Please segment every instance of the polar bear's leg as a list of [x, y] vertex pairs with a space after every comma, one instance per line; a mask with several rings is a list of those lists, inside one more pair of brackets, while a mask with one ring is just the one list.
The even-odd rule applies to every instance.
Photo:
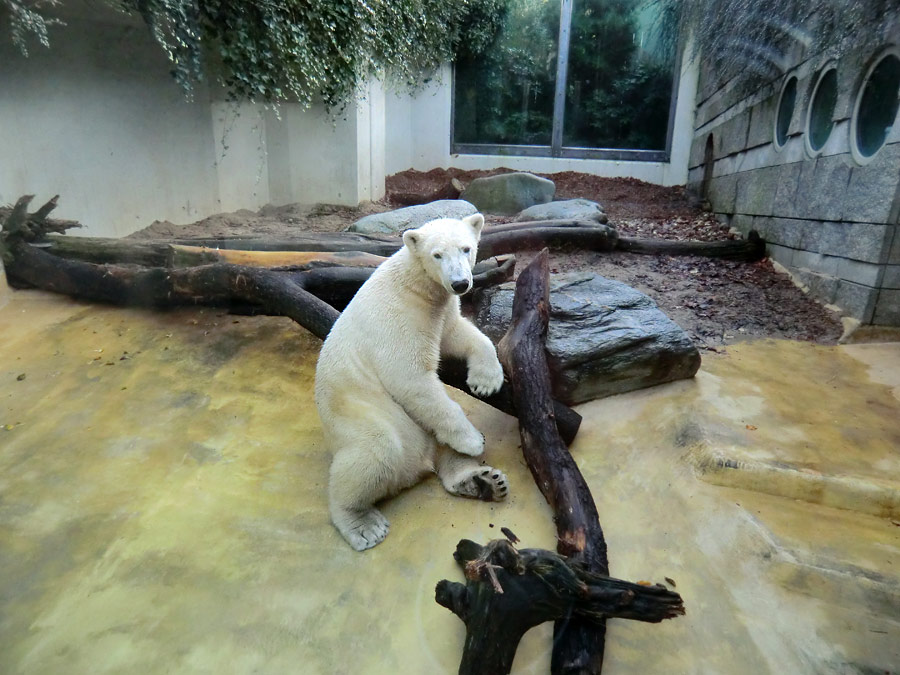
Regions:
[[460, 455], [449, 448], [438, 448], [435, 464], [435, 468], [445, 489], [452, 494], [479, 499], [485, 501], [502, 501], [508, 494], [508, 480], [503, 472], [495, 468], [481, 464], [473, 458]]
[[442, 336], [441, 353], [446, 356], [453, 356], [466, 359], [468, 371], [467, 385], [477, 396], [489, 396], [501, 388], [504, 381], [504, 374], [493, 344], [479, 329], [466, 319], [458, 315], [449, 319]]
[[432, 471], [433, 463], [434, 441], [392, 400], [359, 402], [353, 408], [356, 414], [337, 419], [326, 430], [335, 449], [329, 480], [329, 502], [332, 521], [341, 534], [355, 550], [362, 551], [379, 544], [388, 534], [389, 522], [373, 505], [379, 501], [415, 484]]

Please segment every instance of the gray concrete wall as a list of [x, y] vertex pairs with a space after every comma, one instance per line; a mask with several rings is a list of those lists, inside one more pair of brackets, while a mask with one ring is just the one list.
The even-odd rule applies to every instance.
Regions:
[[[850, 124], [855, 102], [869, 64], [886, 48], [900, 43], [900, 22], [896, 18], [884, 30], [860, 33], [855, 50], [836, 59], [838, 91], [832, 132], [820, 153], [813, 157], [805, 145], [807, 115], [818, 72], [831, 61], [827, 53], [810, 53], [799, 44], [785, 43], [783, 55], [787, 71], [748, 91], [737, 79], [725, 81], [707, 66], [702, 67], [697, 100], [696, 122], [689, 163], [689, 183], [694, 191], [704, 192], [714, 211], [744, 233], [756, 228], [767, 241], [770, 256], [783, 265], [821, 301], [839, 306], [846, 313], [864, 322], [900, 326], [900, 237], [897, 233], [898, 185], [900, 178], [900, 125], [895, 123], [884, 146], [869, 164], [857, 163], [851, 152]], [[786, 142], [779, 150], [774, 143], [775, 114], [784, 80], [791, 75], [798, 77], [797, 98]], [[705, 161], [707, 140], [713, 138], [712, 162]], [[710, 177], [704, 189], [704, 174]]]
[[35, 194], [37, 204], [59, 193], [58, 217], [76, 219], [86, 226], [79, 234], [121, 237], [161, 219], [184, 224], [219, 212], [296, 202], [356, 205], [363, 200], [381, 198], [384, 190], [384, 93], [376, 84], [357, 108], [351, 106], [340, 119], [334, 119], [320, 107], [306, 110], [295, 104], [283, 104], [278, 114], [256, 105], [225, 102], [221, 93], [199, 83], [190, 102], [170, 75], [171, 65], [142, 22], [100, 4], [66, 3], [61, 7], [66, 25], [51, 28], [49, 50], [35, 44], [26, 59], [11, 42], [4, 26], [0, 26], [0, 152], [0, 203], [12, 203], [23, 194]]

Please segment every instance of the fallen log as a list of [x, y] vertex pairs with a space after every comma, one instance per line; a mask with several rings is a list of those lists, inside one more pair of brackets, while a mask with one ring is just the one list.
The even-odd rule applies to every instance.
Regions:
[[[10, 283], [20, 286], [25, 285], [82, 299], [116, 305], [159, 308], [187, 305], [208, 305], [239, 309], [243, 313], [264, 314], [289, 317], [321, 339], [325, 338], [339, 313], [331, 303], [343, 307], [373, 271], [367, 268], [323, 268], [304, 271], [278, 270], [221, 263], [185, 268], [140, 267], [119, 265], [102, 265], [61, 258], [30, 244], [28, 240], [41, 239], [40, 220], [26, 212], [31, 196], [20, 199], [0, 229], [0, 248]], [[481, 265], [484, 269], [474, 278], [480, 283], [495, 283], [511, 277], [515, 259], [511, 257]], [[467, 371], [465, 364], [449, 360], [442, 365], [441, 375], [444, 382], [473, 395], [466, 385]], [[572, 441], [582, 420], [579, 414], [560, 403], [557, 407], [561, 435]], [[502, 411], [515, 416], [508, 385], [485, 401]]]
[[[518, 276], [509, 329], [498, 345], [498, 353], [508, 375], [515, 405], [520, 412], [519, 419], [523, 454], [536, 483], [553, 511], [557, 530], [558, 552], [591, 574], [609, 575], [607, 549], [595, 504], [589, 488], [578, 467], [556, 430], [552, 405], [550, 373], [545, 350], [545, 343], [549, 320], [549, 255], [546, 248]], [[600, 673], [604, 649], [605, 623], [573, 614], [555, 623], [551, 673]]]
[[[527, 630], [546, 621], [560, 621], [572, 616], [589, 623], [601, 623], [610, 617], [656, 623], [685, 613], [681, 596], [659, 584], [651, 585], [637, 584], [591, 573], [572, 560], [546, 550], [536, 549], [518, 550], [507, 540], [492, 540], [485, 547], [466, 539], [458, 543], [454, 556], [466, 576], [466, 584], [444, 580], [437, 583], [434, 600], [458, 616], [466, 625], [466, 636], [459, 671], [459, 675], [503, 675], [510, 672], [518, 644]], [[599, 671], [564, 670], [567, 673]]]
[[183, 267], [222, 262], [256, 267], [306, 269], [321, 267], [356, 267], [375, 268], [387, 258], [357, 251], [335, 252], [281, 251], [256, 251], [213, 249], [205, 247], [178, 245], [172, 245], [171, 267]]
[[619, 237], [616, 249], [623, 251], [642, 254], [656, 254], [674, 256], [690, 255], [751, 262], [760, 260], [766, 256], [766, 243], [760, 236], [758, 231], [751, 229], [746, 239], [742, 239], [706, 242], [702, 241], [680, 241], [656, 239], [641, 239], [625, 237]]

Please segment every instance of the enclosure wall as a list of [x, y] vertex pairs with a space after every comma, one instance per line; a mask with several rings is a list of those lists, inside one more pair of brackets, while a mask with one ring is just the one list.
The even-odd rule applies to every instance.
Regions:
[[85, 225], [84, 235], [124, 236], [160, 219], [185, 224], [218, 212], [297, 202], [355, 205], [364, 199], [378, 199], [383, 193], [383, 92], [376, 84], [362, 102], [335, 119], [319, 106], [307, 111], [295, 104], [282, 105], [278, 113], [250, 103], [232, 104], [206, 83], [196, 83], [191, 101], [170, 75], [171, 65], [141, 20], [117, 12], [106, 5], [66, 3], [60, 8], [66, 25], [50, 27], [50, 49], [32, 43], [27, 58], [6, 37], [0, 41], [0, 135], [0, 203], [11, 203], [23, 194], [35, 194], [37, 203], [59, 193], [58, 216], [78, 220]]
[[[820, 301], [833, 304], [865, 323], [900, 325], [900, 237], [896, 236], [900, 166], [900, 131], [895, 118], [882, 146], [875, 155], [862, 161], [854, 155], [851, 125], [858, 97], [868, 70], [878, 57], [900, 41], [900, 23], [895, 16], [879, 27], [864, 26], [848, 37], [849, 51], [837, 52], [832, 44], [812, 48], [804, 37], [814, 35], [818, 18], [815, 13], [783, 40], [781, 52], [764, 59], [748, 57], [745, 72], [735, 79], [715, 70], [703, 57], [690, 162], [690, 186], [710, 203], [712, 209], [744, 233], [756, 228], [767, 241], [770, 257], [785, 266]], [[807, 127], [811, 101], [820, 78], [833, 66], [836, 70], [836, 96], [833, 111], [820, 119], [812, 137]], [[784, 114], [781, 142], [776, 144], [777, 115], [783, 90], [790, 77], [796, 77], [796, 97], [792, 115]], [[750, 86], [745, 73], [757, 73], [767, 73]], [[822, 138], [829, 122], [834, 124], [825, 142]]]

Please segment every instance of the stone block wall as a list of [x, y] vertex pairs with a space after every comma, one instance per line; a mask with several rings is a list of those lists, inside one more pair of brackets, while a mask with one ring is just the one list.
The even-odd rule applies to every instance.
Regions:
[[[884, 145], [869, 163], [857, 162], [851, 150], [851, 117], [868, 68], [886, 49], [900, 47], [900, 15], [875, 30], [860, 32], [853, 51], [834, 60], [827, 50], [813, 54], [801, 44], [785, 44], [782, 56], [785, 69], [751, 88], [737, 78], [727, 79], [707, 65], [700, 68], [694, 136], [689, 161], [689, 186], [709, 202], [714, 212], [745, 234], [755, 228], [767, 240], [769, 255], [784, 266], [821, 302], [838, 305], [845, 313], [869, 324], [900, 325], [900, 234], [897, 223], [900, 210], [900, 123], [896, 118]], [[811, 153], [806, 144], [808, 109], [819, 74], [832, 63], [836, 66], [838, 96], [832, 117], [834, 126], [820, 153]], [[796, 102], [784, 146], [776, 147], [775, 127], [779, 98], [785, 81], [792, 76], [797, 78]]]

